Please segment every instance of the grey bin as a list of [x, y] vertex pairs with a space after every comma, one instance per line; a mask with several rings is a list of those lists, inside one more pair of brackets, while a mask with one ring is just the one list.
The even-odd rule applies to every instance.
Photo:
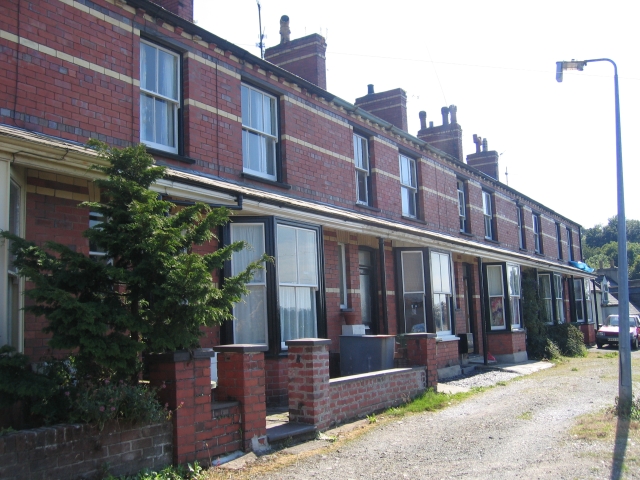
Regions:
[[341, 376], [345, 376], [390, 369], [394, 368], [394, 362], [393, 362], [395, 343], [395, 336], [391, 335], [364, 335], [360, 336], [340, 336], [340, 372]]

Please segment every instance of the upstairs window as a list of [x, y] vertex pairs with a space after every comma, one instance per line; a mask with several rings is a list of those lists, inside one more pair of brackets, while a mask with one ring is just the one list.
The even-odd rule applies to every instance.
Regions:
[[463, 180], [458, 180], [457, 183], [458, 205], [460, 229], [461, 233], [462, 232], [468, 233], [468, 228], [469, 222], [468, 222], [466, 205], [465, 184]]
[[401, 191], [402, 205], [402, 215], [407, 217], [416, 218], [417, 216], [417, 187], [416, 160], [400, 154], [399, 158], [400, 162]]
[[484, 221], [485, 231], [485, 238], [488, 239], [495, 240], [495, 232], [493, 226], [493, 214], [492, 197], [489, 192], [484, 191], [482, 192], [483, 206]]
[[566, 232], [567, 236], [568, 254], [568, 260], [570, 261], [574, 261], [573, 248], [572, 234], [572, 230], [571, 229], [567, 227]]
[[533, 227], [534, 243], [534, 247], [535, 253], [542, 254], [542, 237], [540, 219], [540, 215], [536, 214], [532, 214]]
[[563, 257], [562, 244], [561, 227], [559, 223], [556, 223], [556, 233], [557, 241], [558, 255], [558, 259], [562, 259]]
[[371, 205], [371, 187], [369, 153], [367, 139], [357, 134], [353, 134], [354, 154], [354, 161], [356, 172], [356, 193], [357, 203], [367, 205]]
[[241, 103], [242, 113], [243, 169], [245, 173], [252, 174], [272, 180], [277, 180], [276, 158], [277, 132], [277, 103], [275, 97], [244, 84], [241, 87]]
[[517, 206], [517, 217], [518, 227], [519, 249], [525, 249], [526, 247], [525, 225], [524, 224], [523, 210], [521, 206]]
[[141, 142], [152, 148], [166, 151], [172, 153], [178, 153], [178, 122], [179, 98], [179, 55], [161, 47], [141, 40], [140, 55], [140, 114]]

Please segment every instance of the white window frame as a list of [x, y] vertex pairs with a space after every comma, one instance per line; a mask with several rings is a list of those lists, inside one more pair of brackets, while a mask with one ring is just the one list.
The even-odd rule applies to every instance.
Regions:
[[[281, 350], [289, 350], [285, 341], [302, 337], [298, 335], [291, 338], [286, 338], [283, 331], [284, 325], [284, 319], [281, 298], [283, 288], [294, 288], [296, 299], [296, 309], [298, 305], [299, 294], [303, 294], [305, 289], [309, 289], [309, 293], [313, 295], [311, 299], [311, 308], [313, 317], [312, 328], [313, 332], [309, 332], [303, 337], [317, 337], [318, 324], [318, 306], [316, 303], [314, 292], [318, 292], [319, 286], [318, 243], [318, 232], [312, 229], [284, 224], [278, 224], [276, 227], [276, 243], [278, 246], [276, 255], [279, 273], [278, 274], [278, 302], [280, 310], [280, 328]], [[279, 244], [282, 228], [293, 229], [296, 234], [296, 282], [284, 282], [280, 270], [280, 251]], [[300, 231], [312, 232], [315, 240], [314, 247], [314, 258], [313, 263], [315, 270], [314, 274], [315, 278], [315, 282], [308, 283], [300, 282], [300, 262], [298, 236]], [[300, 324], [296, 320], [296, 328], [299, 332]]]
[[564, 308], [563, 284], [561, 275], [555, 273], [553, 274], [554, 290], [553, 289], [556, 309], [556, 317], [558, 323], [565, 323]]
[[[274, 181], [278, 179], [277, 145], [278, 141], [278, 102], [276, 97], [243, 82], [241, 88], [242, 132], [243, 172]], [[262, 127], [250, 124], [254, 118], [254, 113], [251, 108], [252, 102], [245, 102], [245, 92], [249, 95], [260, 95], [262, 99]], [[257, 155], [257, 161], [253, 156], [250, 139], [257, 135], [259, 141]], [[264, 107], [265, 101], [268, 101], [271, 114], [267, 117]], [[252, 167], [252, 163], [257, 163], [257, 168]]]
[[494, 240], [493, 221], [493, 211], [491, 197], [491, 193], [486, 191], [482, 191], [483, 209], [484, 220], [485, 234], [485, 239]]
[[561, 260], [563, 259], [562, 244], [562, 232], [560, 223], [556, 223], [556, 231], [557, 243], [558, 255], [558, 259]]
[[[89, 255], [91, 259], [98, 260], [103, 260], [106, 255], [106, 251], [102, 248], [96, 245], [92, 245], [89, 241]], [[105, 221], [104, 217], [100, 213], [96, 212], [89, 212], [89, 228], [96, 228]]]
[[[262, 270], [259, 275], [254, 275], [252, 279], [245, 284], [250, 291], [262, 291], [262, 295], [265, 303], [262, 310], [250, 312], [254, 315], [251, 319], [239, 318], [238, 311], [241, 307], [234, 306], [233, 311], [233, 337], [235, 343], [246, 343], [238, 339], [238, 330], [242, 328], [242, 324], [247, 321], [256, 322], [262, 322], [264, 326], [263, 334], [265, 342], [257, 342], [253, 339], [250, 343], [261, 345], [268, 345], [269, 338], [268, 333], [268, 326], [267, 309], [266, 305], [268, 301], [267, 282], [267, 274], [266, 270]], [[230, 224], [230, 241], [233, 242], [242, 240], [246, 241], [246, 238], [239, 238], [235, 232], [236, 229], [242, 227], [258, 227], [261, 229], [262, 241], [262, 246], [254, 245], [249, 245], [248, 249], [255, 251], [254, 257], [258, 257], [265, 253], [266, 245], [265, 226], [263, 222], [251, 223], [240, 222]], [[246, 265], [237, 265], [238, 253], [233, 253], [231, 260], [231, 275], [234, 276], [244, 271]], [[240, 301], [246, 303], [245, 296]]]
[[[424, 255], [422, 250], [409, 250], [400, 252], [401, 257], [402, 279], [403, 296], [402, 301], [406, 334], [407, 333], [427, 333], [426, 315], [427, 313], [425, 304], [426, 292], [426, 287], [427, 289], [424, 273]], [[419, 264], [422, 283], [422, 290], [408, 291], [406, 287], [404, 261], [406, 255], [414, 255], [419, 253], [420, 259]], [[422, 322], [414, 324], [409, 331], [407, 327], [407, 301], [406, 297], [410, 295], [416, 299], [420, 298], [419, 302], [422, 307], [423, 313], [422, 318]], [[421, 324], [422, 328], [418, 327], [415, 331], [414, 329]]]
[[519, 249], [525, 249], [525, 231], [524, 227], [522, 207], [517, 205], [517, 219], [518, 227]]
[[356, 201], [358, 204], [371, 205], [370, 178], [370, 160], [368, 144], [368, 140], [364, 137], [355, 133], [353, 135], [354, 156], [356, 189]]
[[568, 254], [568, 260], [570, 261], [574, 261], [573, 248], [572, 229], [568, 227], [566, 229], [567, 236]]
[[[520, 309], [521, 289], [521, 271], [519, 265], [506, 263], [507, 276], [507, 280], [510, 308], [510, 321], [511, 329], [518, 329], [522, 328], [522, 313]], [[512, 272], [517, 272], [517, 283], [512, 282]]]
[[344, 309], [348, 308], [348, 292], [347, 285], [346, 252], [346, 245], [343, 243], [338, 243], [338, 261], [339, 283], [340, 309]]
[[417, 180], [416, 159], [400, 154], [399, 156], [400, 170], [401, 193], [402, 207], [402, 215], [411, 218], [417, 218], [417, 193], [418, 189]]
[[542, 241], [541, 222], [541, 218], [539, 214], [533, 213], [532, 215], [534, 242], [534, 249], [535, 253], [542, 254]]
[[[25, 279], [19, 276], [17, 269], [12, 268], [12, 259], [10, 253], [10, 242], [3, 239], [0, 242], [0, 346], [8, 344], [14, 347], [17, 351], [22, 352], [24, 348], [24, 314], [22, 309], [24, 305], [23, 293], [25, 286]], [[15, 169], [7, 162], [0, 161], [0, 229], [13, 233], [23, 238], [25, 234], [26, 204], [26, 191], [24, 177], [20, 169]], [[15, 209], [12, 216], [11, 207], [12, 189]]]
[[[180, 106], [180, 92], [181, 88], [180, 77], [180, 57], [177, 53], [145, 40], [141, 40], [140, 57], [140, 142], [152, 148], [176, 154], [178, 153], [178, 129], [179, 119], [178, 114]], [[159, 102], [166, 103], [172, 119], [173, 125], [172, 131], [173, 141], [169, 140], [166, 144], [158, 142], [157, 138], [144, 138], [144, 121], [145, 117], [143, 111], [144, 97], [150, 97], [153, 101], [153, 112], [152, 117], [154, 124], [152, 128], [154, 137], [157, 133], [156, 123], [157, 117], [155, 113]], [[175, 87], [175, 91], [172, 96], [164, 94], [159, 92], [158, 82], [160, 62], [158, 62], [158, 54], [161, 52], [170, 55], [175, 61], [174, 83]], [[156, 87], [155, 89], [146, 88], [144, 84], [145, 71], [142, 59], [143, 55], [143, 45], [155, 49], [156, 60], [155, 64], [156, 70], [153, 74], [155, 79]], [[146, 75], [148, 75], [153, 72], [147, 72]]]
[[[550, 273], [542, 273], [538, 275], [538, 279], [539, 291], [540, 297], [544, 304], [547, 315], [547, 321], [546, 323], [550, 325], [554, 323], [553, 300], [554, 302], [553, 296], [552, 277]], [[542, 278], [546, 278], [546, 281], [548, 285], [548, 292], [544, 291]]]
[[[430, 251], [430, 266], [432, 302], [432, 312], [434, 319], [435, 333], [439, 336], [446, 336], [452, 334], [453, 316], [452, 308], [453, 288], [453, 274], [451, 264], [451, 254], [437, 251]], [[446, 305], [446, 318], [442, 311], [435, 306], [444, 304]], [[449, 282], [442, 282], [445, 273]], [[436, 264], [441, 268], [436, 272]], [[438, 319], [438, 313], [440, 313], [440, 319]], [[440, 280], [435, 277], [439, 276]]]
[[464, 181], [460, 180], [457, 180], [458, 206], [460, 227], [460, 232], [468, 232], [468, 224], [466, 212], [466, 197], [465, 192]]
[[588, 318], [587, 309], [587, 300], [585, 296], [585, 291], [583, 279], [579, 278], [574, 278], [572, 284], [573, 282], [574, 304], [574, 309], [576, 313], [576, 322], [581, 323], [587, 323]]
[[[503, 269], [502, 265], [487, 265], [487, 295], [489, 303], [489, 312], [490, 316], [489, 321], [491, 330], [506, 330], [507, 321], [506, 316], [505, 302], [506, 298], [504, 287]], [[497, 300], [501, 300], [502, 312], [502, 324], [494, 323], [493, 316], [498, 313], [498, 304]], [[490, 270], [499, 272], [499, 285], [492, 285], [491, 280], [492, 276], [488, 274]]]

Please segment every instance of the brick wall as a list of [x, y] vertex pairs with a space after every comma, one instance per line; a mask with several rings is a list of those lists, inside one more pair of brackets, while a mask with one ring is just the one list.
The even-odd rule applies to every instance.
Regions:
[[413, 367], [382, 371], [356, 375], [329, 380], [331, 423], [335, 424], [366, 415], [394, 406], [402, 404], [420, 394], [426, 389], [427, 383], [426, 371], [424, 367]]
[[102, 478], [106, 468], [109, 473], [115, 476], [135, 474], [144, 468], [159, 470], [172, 462], [172, 428], [170, 422], [153, 425], [127, 425], [114, 422], [106, 425], [101, 432], [96, 426], [82, 425], [61, 425], [21, 431], [0, 436], [0, 478], [7, 480], [29, 480], [37, 478]]
[[513, 354], [519, 352], [526, 352], [526, 337], [525, 332], [492, 332], [487, 334], [488, 350], [493, 356], [498, 355]]
[[596, 334], [595, 323], [591, 323], [589, 324], [580, 324], [579, 327], [584, 336], [584, 343], [588, 346], [596, 344]]
[[265, 389], [267, 407], [281, 407], [287, 405], [288, 363], [286, 357], [270, 357], [265, 359]]
[[436, 364], [438, 369], [444, 368], [452, 366], [460, 365], [460, 360], [458, 350], [458, 340], [452, 341], [436, 341]]

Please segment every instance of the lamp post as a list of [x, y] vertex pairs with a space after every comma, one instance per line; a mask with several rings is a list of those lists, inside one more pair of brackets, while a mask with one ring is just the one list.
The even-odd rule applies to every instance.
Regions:
[[631, 409], [632, 399], [631, 367], [630, 348], [629, 319], [628, 274], [625, 207], [624, 202], [624, 191], [623, 170], [621, 146], [621, 136], [619, 94], [617, 67], [613, 60], [606, 58], [600, 58], [581, 61], [572, 60], [556, 62], [556, 80], [562, 83], [564, 70], [575, 70], [582, 71], [588, 63], [599, 62], [608, 62], [612, 64], [614, 69], [615, 112], [616, 132], [617, 197], [618, 209], [618, 299], [619, 305], [618, 309], [619, 319], [619, 394], [618, 405], [621, 413], [628, 415]]

